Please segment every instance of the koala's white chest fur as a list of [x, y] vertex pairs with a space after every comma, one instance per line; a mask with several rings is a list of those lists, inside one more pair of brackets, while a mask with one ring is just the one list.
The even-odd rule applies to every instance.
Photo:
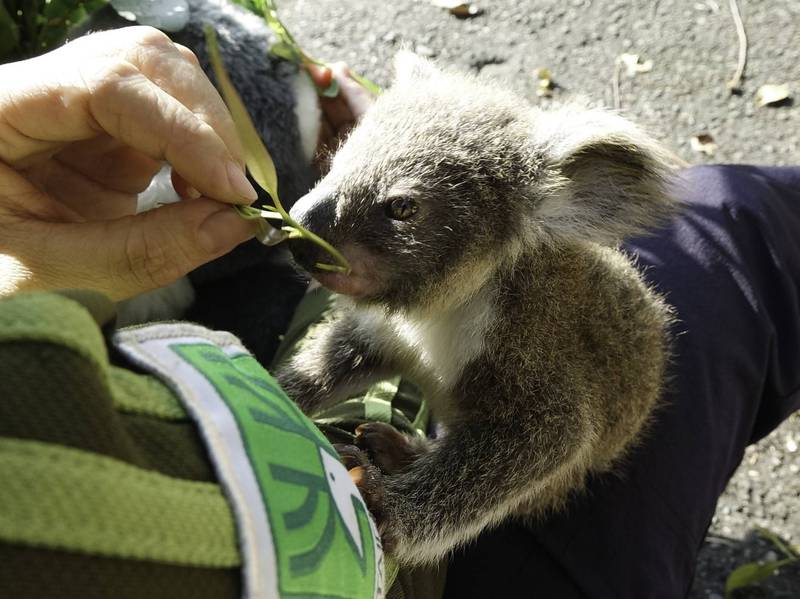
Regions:
[[405, 375], [424, 387], [426, 391], [434, 396], [446, 395], [458, 381], [464, 370], [484, 349], [487, 336], [493, 326], [495, 315], [491, 292], [487, 290], [479, 293], [464, 304], [449, 309], [432, 312], [409, 312], [387, 315], [380, 310], [364, 309], [357, 311], [362, 325], [384, 354], [391, 357], [390, 362], [397, 364]]

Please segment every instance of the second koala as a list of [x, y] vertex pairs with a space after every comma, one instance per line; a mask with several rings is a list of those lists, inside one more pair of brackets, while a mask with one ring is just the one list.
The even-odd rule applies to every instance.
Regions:
[[571, 107], [545, 111], [528, 106], [525, 101], [464, 76], [440, 70], [411, 54], [398, 57], [396, 84], [378, 100], [333, 159], [331, 172], [291, 210], [294, 218], [335, 245], [353, 264], [349, 275], [313, 271], [315, 262], [325, 261], [312, 246], [295, 247], [296, 260], [338, 296], [338, 310], [278, 373], [279, 381], [306, 413], [364, 389], [371, 382], [398, 373], [419, 384], [445, 434], [416, 450], [415, 459], [399, 471], [382, 477], [380, 514], [384, 540], [402, 564], [431, 562], [512, 514], [542, 515], [563, 505], [590, 472], [610, 470], [641, 433], [658, 402], [667, 360], [670, 310], [661, 298], [646, 286], [629, 258], [616, 247], [622, 238], [659, 222], [674, 208], [664, 182], [669, 170], [658, 146], [626, 120], [605, 111]]

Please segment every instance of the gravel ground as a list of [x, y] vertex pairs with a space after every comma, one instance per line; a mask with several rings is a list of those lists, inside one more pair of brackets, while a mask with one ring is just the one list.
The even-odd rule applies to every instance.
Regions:
[[[608, 106], [615, 106], [612, 88], [616, 57], [626, 52], [654, 62], [651, 71], [633, 76], [619, 74], [619, 98], [621, 111], [648, 129], [689, 163], [738, 162], [785, 165], [800, 163], [800, 2], [796, 0], [738, 0], [749, 41], [747, 68], [740, 95], [732, 95], [726, 87], [737, 66], [737, 35], [727, 0], [684, 1], [676, 0], [475, 0], [484, 14], [463, 21], [423, 0], [380, 2], [372, 0], [279, 0], [282, 18], [308, 53], [325, 60], [343, 60], [382, 85], [390, 83], [392, 55], [404, 45], [428, 57], [491, 77], [544, 104], [552, 100], [536, 98], [535, 69], [547, 66], [557, 84], [553, 99], [579, 94]], [[721, 599], [727, 574], [740, 563], [780, 558], [776, 548], [752, 531], [762, 525], [797, 546], [800, 542], [800, 416], [796, 414], [771, 435], [750, 449], [721, 499], [701, 554], [691, 599]], [[737, 598], [800, 598], [800, 564], [780, 570], [762, 584], [737, 594]], [[795, 98], [778, 107], [757, 108], [754, 99], [757, 88], [765, 84], [787, 84]], [[717, 144], [711, 157], [691, 149], [692, 136], [709, 133]]]

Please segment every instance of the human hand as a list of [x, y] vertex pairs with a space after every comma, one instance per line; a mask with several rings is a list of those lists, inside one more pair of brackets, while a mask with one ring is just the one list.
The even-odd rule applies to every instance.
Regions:
[[[249, 204], [257, 195], [245, 177], [243, 155], [228, 110], [188, 49], [171, 42], [165, 34], [149, 27], [133, 27], [86, 36], [38, 58], [0, 66], [0, 295], [18, 290], [78, 287], [100, 290], [116, 301], [170, 283], [196, 267], [227, 252], [254, 234], [254, 225], [238, 216], [229, 204]], [[175, 188], [186, 200], [134, 216], [137, 194], [145, 188], [165, 160], [172, 165]]]
[[325, 88], [329, 86], [334, 77], [339, 83], [339, 93], [334, 98], [320, 97], [320, 103], [322, 111], [322, 121], [317, 153], [324, 171], [330, 156], [331, 152], [335, 150], [339, 142], [345, 137], [375, 100], [374, 96], [350, 76], [350, 71], [345, 63], [339, 62], [325, 67], [312, 64], [307, 67], [312, 78], [318, 87]]

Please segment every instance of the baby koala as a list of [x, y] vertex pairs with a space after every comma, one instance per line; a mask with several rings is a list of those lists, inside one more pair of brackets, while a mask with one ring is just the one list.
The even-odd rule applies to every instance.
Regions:
[[[579, 107], [539, 110], [513, 95], [465, 76], [443, 71], [412, 54], [398, 56], [395, 83], [377, 101], [334, 157], [330, 173], [290, 211], [295, 219], [336, 246], [353, 265], [350, 275], [318, 271], [314, 264], [331, 261], [314, 246], [299, 241], [293, 250], [298, 262], [338, 296], [338, 309], [277, 375], [282, 386], [306, 413], [362, 390], [371, 382], [400, 373], [421, 387], [435, 417], [447, 432], [415, 451], [398, 471], [385, 474], [367, 491], [390, 551], [404, 564], [430, 563], [511, 515], [542, 515], [563, 505], [590, 472], [608, 471], [636, 440], [657, 405], [667, 360], [670, 307], [644, 283], [629, 257], [616, 248], [620, 240], [659, 222], [674, 209], [664, 183], [668, 170], [662, 149], [633, 125], [609, 111]], [[361, 437], [372, 454], [387, 450], [387, 438], [379, 430]]]

